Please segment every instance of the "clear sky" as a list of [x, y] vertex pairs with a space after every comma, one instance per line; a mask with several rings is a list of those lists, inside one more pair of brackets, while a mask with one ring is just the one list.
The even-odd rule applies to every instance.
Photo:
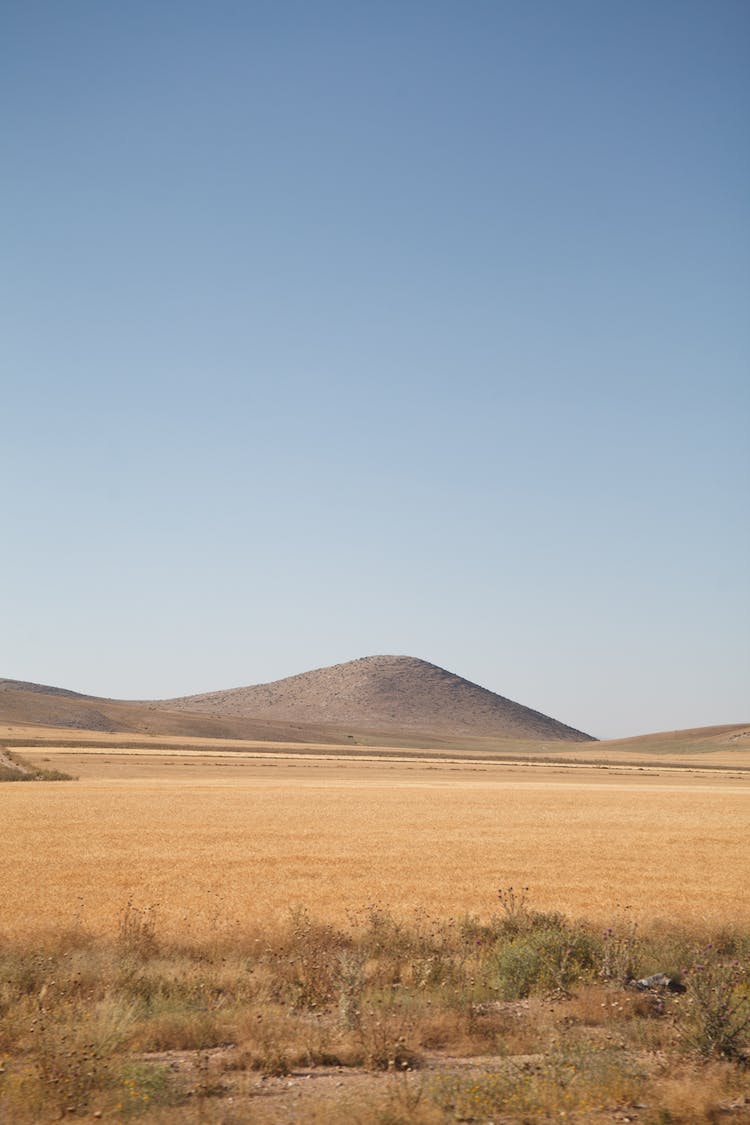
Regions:
[[750, 6], [743, 0], [167, 0], [6, 0], [0, 9], [2, 472], [0, 675], [119, 697], [160, 697], [260, 682], [377, 652], [417, 655], [600, 737], [750, 719], [750, 397], [750, 144]]

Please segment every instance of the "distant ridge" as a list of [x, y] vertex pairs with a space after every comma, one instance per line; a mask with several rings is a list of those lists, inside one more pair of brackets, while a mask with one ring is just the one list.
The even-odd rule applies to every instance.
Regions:
[[84, 694], [67, 689], [25, 681], [18, 681], [0, 677], [0, 692], [16, 691], [42, 695], [58, 696], [72, 699], [87, 700], [95, 698]]
[[[34, 738], [32, 727], [79, 731], [258, 742], [280, 746], [303, 745], [348, 747], [355, 754], [365, 747], [431, 748], [439, 752], [576, 754], [575, 743], [595, 743], [602, 749], [631, 754], [672, 755], [672, 746], [689, 754], [726, 753], [750, 749], [750, 723], [736, 723], [650, 733], [602, 742], [561, 722], [505, 698], [426, 661], [406, 656], [371, 656], [264, 684], [160, 701], [139, 701], [99, 697], [58, 687], [0, 677], [0, 738], [16, 740], [23, 728], [28, 728], [27, 738]], [[598, 751], [591, 745], [584, 753], [588, 756]]]
[[422, 659], [399, 655], [375, 655], [307, 672], [268, 683], [160, 701], [155, 706], [171, 711], [198, 713], [227, 719], [244, 717], [257, 719], [319, 724], [348, 724], [360, 730], [437, 732], [443, 734], [574, 741], [593, 741], [592, 737], [552, 718], [506, 698]]
[[0, 678], [0, 722], [85, 730], [306, 743], [468, 746], [472, 739], [489, 750], [488, 740], [502, 739], [580, 742], [592, 741], [591, 736], [497, 694], [427, 661], [407, 656], [369, 656], [268, 683], [166, 700], [125, 700], [100, 697], [31, 682]]

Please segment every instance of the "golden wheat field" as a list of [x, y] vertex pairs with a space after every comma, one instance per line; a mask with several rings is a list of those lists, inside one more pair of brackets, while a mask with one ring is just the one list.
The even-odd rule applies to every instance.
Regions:
[[237, 754], [154, 750], [144, 747], [36, 748], [22, 751], [28, 761], [74, 772], [78, 782], [4, 786], [2, 796], [6, 873], [1, 927], [13, 934], [66, 927], [79, 920], [96, 932], [112, 932], [127, 900], [157, 909], [161, 930], [201, 940], [219, 930], [251, 927], [281, 920], [299, 903], [318, 917], [339, 921], [373, 903], [398, 913], [422, 909], [439, 916], [492, 912], [498, 885], [528, 885], [534, 904], [607, 924], [628, 908], [637, 919], [712, 925], [750, 921], [750, 776], [740, 772], [441, 761], [411, 758], [345, 760], [320, 752], [302, 758], [275, 753]]
[[340, 747], [226, 743], [30, 732], [28, 742], [14, 730], [5, 763], [78, 779], [0, 785], [5, 854], [0, 949], [0, 1120], [26, 1125], [65, 1118], [151, 1125], [240, 1125], [446, 1125], [465, 1120], [513, 1125], [564, 1118], [579, 1125], [628, 1120], [646, 1125], [745, 1122], [750, 1116], [750, 951], [747, 857], [750, 847], [750, 773], [743, 755], [729, 747], [723, 769], [701, 749], [634, 763], [599, 749], [599, 761], [492, 760], [374, 746], [343, 755]]

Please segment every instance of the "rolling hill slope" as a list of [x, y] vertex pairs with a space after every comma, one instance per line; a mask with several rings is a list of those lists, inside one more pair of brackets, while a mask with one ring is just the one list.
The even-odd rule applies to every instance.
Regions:
[[348, 724], [355, 729], [389, 731], [418, 731], [514, 738], [589, 741], [591, 736], [519, 704], [426, 661], [408, 656], [381, 655], [368, 657], [312, 671], [269, 683], [161, 701], [159, 707], [223, 717], [249, 717], [310, 723]]
[[404, 656], [373, 656], [297, 675], [270, 683], [160, 701], [128, 701], [102, 698], [28, 682], [0, 679], [0, 721], [64, 727], [83, 730], [303, 742], [320, 741], [344, 742], [360, 735], [369, 742], [381, 737], [387, 744], [403, 740], [429, 746], [429, 739], [537, 739], [572, 742], [591, 741], [590, 736], [481, 687], [426, 661]]

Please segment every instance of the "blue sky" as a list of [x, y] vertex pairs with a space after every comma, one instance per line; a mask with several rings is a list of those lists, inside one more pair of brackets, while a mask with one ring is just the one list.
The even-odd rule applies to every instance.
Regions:
[[418, 655], [601, 737], [750, 719], [748, 296], [750, 292], [748, 6], [742, 1], [440, 0], [109, 3], [6, 2], [0, 14], [1, 242], [3, 548], [0, 674], [120, 697], [158, 697], [259, 682], [376, 652]]

